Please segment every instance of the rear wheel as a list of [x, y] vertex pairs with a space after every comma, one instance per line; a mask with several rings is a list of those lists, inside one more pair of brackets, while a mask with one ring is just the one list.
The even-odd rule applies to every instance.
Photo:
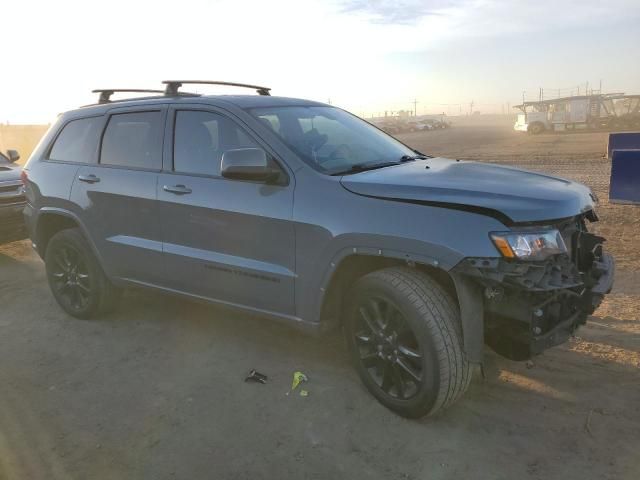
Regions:
[[471, 369], [462, 348], [459, 310], [454, 300], [441, 286], [427, 275], [414, 269], [395, 267], [374, 272], [363, 277], [354, 285], [353, 295], [345, 313], [345, 334], [351, 356], [358, 374], [368, 390], [386, 407], [405, 417], [415, 418], [435, 412], [452, 404], [467, 390], [471, 377]]
[[537, 135], [543, 132], [545, 128], [544, 129], [544, 125], [538, 122], [537, 122], [530, 125], [528, 130], [530, 134]]
[[72, 316], [80, 318], [88, 318], [106, 312], [116, 304], [121, 292], [107, 278], [84, 237], [78, 228], [63, 230], [57, 233], [49, 240], [45, 255], [45, 264], [49, 286], [55, 298], [61, 307]]

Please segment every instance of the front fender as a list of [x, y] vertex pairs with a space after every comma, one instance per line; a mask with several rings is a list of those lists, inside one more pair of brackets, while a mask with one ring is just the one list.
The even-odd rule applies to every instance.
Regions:
[[316, 323], [320, 321], [323, 303], [330, 284], [341, 263], [347, 258], [354, 255], [400, 260], [410, 264], [414, 263], [427, 265], [448, 271], [463, 258], [461, 254], [450, 248], [416, 240], [380, 235], [370, 235], [350, 234], [337, 237], [321, 252], [316, 257], [316, 264], [315, 274], [305, 277], [300, 275], [297, 288], [299, 309], [298, 316], [309, 322]]

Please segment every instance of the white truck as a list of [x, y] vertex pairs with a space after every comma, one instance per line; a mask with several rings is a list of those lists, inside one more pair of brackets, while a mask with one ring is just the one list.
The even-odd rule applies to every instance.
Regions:
[[586, 129], [601, 129], [618, 130], [631, 129], [640, 127], [640, 95], [608, 94], [591, 94], [593, 95], [576, 96], [537, 101], [525, 102], [514, 107], [522, 112], [518, 114], [514, 130], [535, 134], [539, 134], [545, 131], [568, 131]]

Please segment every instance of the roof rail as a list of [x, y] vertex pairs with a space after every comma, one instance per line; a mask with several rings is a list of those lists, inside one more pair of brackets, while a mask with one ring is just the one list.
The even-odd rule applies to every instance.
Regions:
[[155, 93], [164, 94], [165, 92], [164, 90], [144, 89], [96, 89], [91, 91], [94, 93], [98, 93], [100, 94], [98, 103], [102, 104], [111, 102], [111, 96], [115, 93]]
[[259, 95], [266, 96], [270, 96], [270, 88], [261, 86], [246, 84], [232, 82], [197, 80], [166, 80], [161, 83], [166, 84], [165, 95], [178, 95], [178, 89], [184, 84], [205, 84], [216, 85], [233, 86], [254, 89]]

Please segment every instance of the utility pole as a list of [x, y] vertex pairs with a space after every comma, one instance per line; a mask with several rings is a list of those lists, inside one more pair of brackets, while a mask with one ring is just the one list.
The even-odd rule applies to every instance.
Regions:
[[470, 103], [470, 111], [469, 115], [472, 115], [473, 113], [473, 109], [474, 103], [473, 99]]
[[414, 107], [414, 118], [417, 114], [417, 103], [420, 103], [416, 100], [418, 99], [414, 99], [413, 103]]

